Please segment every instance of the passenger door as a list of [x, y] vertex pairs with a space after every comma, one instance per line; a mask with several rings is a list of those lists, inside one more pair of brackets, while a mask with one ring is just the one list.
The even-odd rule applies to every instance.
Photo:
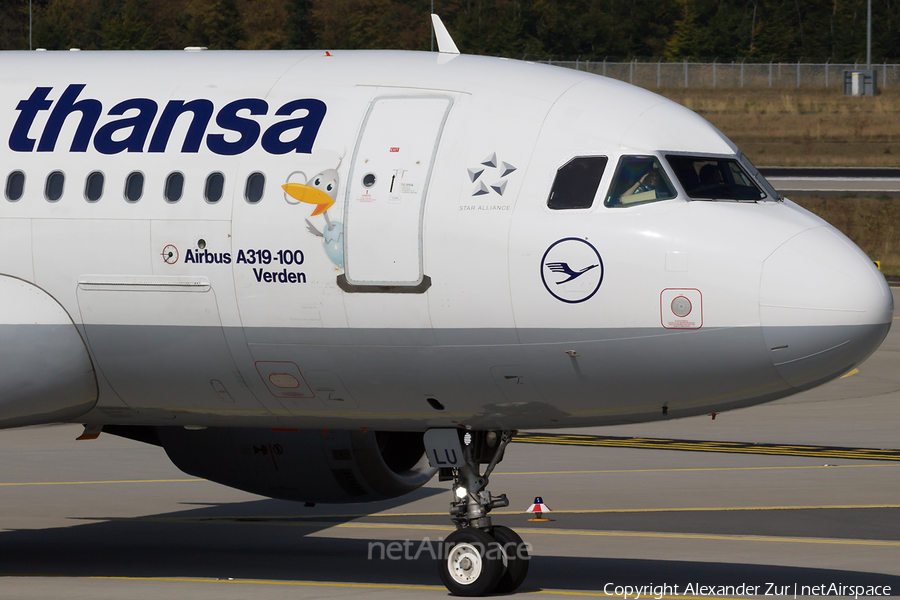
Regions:
[[395, 291], [422, 292], [431, 285], [423, 267], [423, 219], [429, 184], [442, 131], [453, 100], [446, 95], [418, 95], [414, 96], [379, 96], [371, 102], [357, 142], [352, 161], [344, 210], [344, 276], [338, 279], [344, 291], [361, 292], [372, 291], [385, 292], [384, 286], [390, 286]]

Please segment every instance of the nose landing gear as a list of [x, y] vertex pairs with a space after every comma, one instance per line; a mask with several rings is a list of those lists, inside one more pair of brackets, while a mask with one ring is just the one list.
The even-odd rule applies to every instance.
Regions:
[[[486, 489], [490, 474], [501, 460], [514, 431], [466, 432], [462, 452], [465, 461], [456, 468], [442, 470], [442, 479], [452, 479], [454, 498], [450, 508], [450, 514], [458, 529], [445, 539], [438, 563], [441, 579], [451, 593], [460, 596], [481, 596], [492, 593], [510, 593], [519, 587], [527, 575], [530, 557], [528, 546], [511, 528], [493, 525], [488, 514], [492, 509], [510, 505], [505, 493], [495, 497]], [[480, 475], [480, 464], [488, 463], [484, 473]]]

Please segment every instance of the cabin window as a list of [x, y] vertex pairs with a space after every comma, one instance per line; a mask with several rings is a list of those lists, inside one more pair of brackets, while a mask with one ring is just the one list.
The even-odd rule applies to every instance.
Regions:
[[126, 180], [125, 191], [125, 198], [128, 202], [135, 203], [141, 199], [143, 193], [144, 181], [144, 174], [138, 171], [136, 171], [129, 174]]
[[56, 202], [61, 198], [64, 189], [65, 177], [61, 171], [54, 171], [49, 174], [46, 181], [45, 190], [45, 198], [51, 202]]
[[676, 155], [667, 155], [666, 158], [687, 195], [692, 198], [701, 199], [745, 201], [759, 201], [767, 196], [739, 164], [738, 160], [706, 157], [696, 157]]
[[611, 207], [624, 207], [661, 200], [675, 198], [677, 194], [661, 165], [660, 159], [655, 156], [623, 156], [620, 160], [604, 205]]
[[204, 194], [207, 202], [212, 203], [216, 203], [220, 201], [223, 195], [224, 183], [224, 175], [219, 172], [214, 172], [207, 177]]
[[255, 204], [259, 202], [263, 196], [265, 184], [265, 176], [259, 172], [254, 172], [248, 176], [245, 188], [245, 198], [247, 202]]
[[8, 201], [15, 202], [21, 199], [24, 191], [25, 177], [24, 173], [19, 170], [11, 172], [7, 179], [5, 194]]
[[166, 202], [175, 203], [179, 201], [183, 195], [184, 179], [184, 175], [179, 172], [171, 172], [166, 179], [164, 193]]
[[102, 196], [104, 184], [104, 174], [98, 171], [94, 171], [87, 176], [85, 184], [85, 198], [89, 203], [97, 202]]
[[602, 156], [594, 157], [576, 157], [558, 169], [547, 203], [548, 207], [552, 209], [582, 209], [591, 208], [608, 161], [608, 157]]

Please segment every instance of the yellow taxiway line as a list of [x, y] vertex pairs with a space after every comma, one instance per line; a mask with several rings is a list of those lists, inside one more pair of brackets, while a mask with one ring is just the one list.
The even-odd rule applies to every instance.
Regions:
[[[785, 470], [806, 469], [846, 469], [869, 468], [900, 468], [897, 464], [881, 463], [879, 464], [820, 465], [743, 467], [719, 467], [683, 468], [629, 469], [583, 470], [541, 471], [519, 472], [494, 472], [493, 477], [504, 476], [564, 475], [634, 473], [687, 472]], [[182, 479], [146, 479], [124, 480], [74, 481], [39, 482], [0, 482], [0, 487], [35, 486], [95, 485], [169, 483], [204, 482], [208, 480], [197, 478], [184, 478]]]
[[[434, 591], [446, 595], [446, 588], [442, 586], [435, 586], [392, 584], [381, 584], [329, 582], [292, 581], [237, 579], [213, 579], [180, 577], [90, 576], [77, 576], [38, 574], [29, 575], [0, 573], [0, 577], [33, 578], [79, 579], [101, 581], [120, 581], [216, 584], [272, 586], [317, 587], [355, 589], [413, 591]], [[621, 597], [601, 592], [542, 589], [538, 590], [520, 589], [519, 593], [589, 597], [603, 597], [610, 598]], [[669, 600], [746, 600], [719, 596], [712, 597], [698, 596], [679, 596], [653, 596], [654, 599]]]
[[900, 547], [900, 541], [823, 538], [811, 538], [774, 536], [698, 534], [647, 532], [574, 530], [531, 528], [518, 527], [517, 531], [529, 534], [538, 534], [611, 537], [645, 538], [662, 539], [684, 539], [767, 542], [842, 545], [893, 547]]
[[[344, 526], [370, 525], [374, 527], [402, 527], [454, 529], [450, 526], [427, 524], [420, 525], [383, 523], [359, 524], [336, 523], [325, 519], [346, 519], [408, 517], [445, 517], [447, 512], [407, 512], [399, 513], [288, 515], [245, 515], [194, 517], [91, 517], [85, 519], [96, 521], [105, 520], [180, 523], [197, 522], [210, 523], [235, 521], [244, 524], [268, 524], [291, 525], [291, 521], [313, 522], [317, 525]], [[862, 504], [860, 505], [799, 505], [765, 506], [701, 507], [661, 507], [627, 508], [554, 510], [552, 514], [597, 514], [706, 512], [773, 511], [808, 510], [894, 509], [900, 509], [900, 504]], [[493, 515], [521, 515], [523, 511], [493, 510]]]
[[[455, 531], [455, 526], [440, 524], [420, 524], [377, 522], [336, 522], [323, 520], [331, 518], [414, 517], [442, 517], [446, 513], [403, 513], [385, 514], [367, 515], [259, 516], [184, 518], [145, 517], [117, 518], [90, 517], [84, 519], [92, 521], [129, 521], [155, 523], [210, 523], [236, 525], [265, 525], [269, 526], [332, 529], [390, 530], [449, 532]], [[900, 541], [884, 540], [802, 537], [727, 534], [705, 534], [604, 530], [569, 529], [542, 527], [519, 527], [519, 532], [531, 534], [614, 538], [682, 539], [829, 545], [890, 547], [900, 548]], [[899, 504], [873, 504], [869, 505], [815, 505], [805, 506], [662, 508], [574, 510], [555, 510], [553, 514], [652, 513], [757, 511], [875, 509], [899, 509]], [[495, 514], [520, 515], [521, 511], [494, 511]]]
[[879, 464], [826, 465], [778, 466], [750, 467], [719, 467], [685, 468], [634, 469], [602, 470], [545, 471], [529, 472], [495, 472], [491, 477], [503, 476], [540, 475], [596, 474], [633, 473], [684, 472], [723, 471], [748, 471], [771, 470], [817, 469], [876, 468], [900, 468], [900, 465], [887, 463]]
[[[518, 527], [517, 531], [526, 534], [538, 534], [568, 536], [667, 539], [679, 539], [782, 543], [795, 543], [821, 545], [871, 546], [900, 548], [900, 541], [879, 540], [793, 537], [746, 535], [704, 534], [595, 530], [580, 530], [531, 527]], [[279, 521], [277, 525], [307, 527], [325, 526], [338, 529], [399, 530], [451, 532], [456, 531], [456, 526], [415, 524], [369, 523], [334, 523], [324, 522], [286, 523]], [[243, 519], [234, 523], [243, 525], [252, 524]], [[167, 522], [167, 519], [146, 519], [153, 522]]]
[[49, 482], [8, 482], [6, 483], [0, 482], [0, 486], [47, 486], [70, 485], [88, 485], [111, 484], [135, 484], [158, 483], [170, 483], [197, 482], [206, 481], [205, 479], [191, 478], [183, 479], [157, 479], [135, 480], [112, 480], [90, 481]]
[[722, 453], [761, 454], [772, 455], [895, 461], [900, 461], [900, 449], [863, 448], [776, 444], [757, 444], [742, 442], [656, 438], [621, 437], [575, 434], [564, 434], [537, 432], [520, 432], [514, 436], [513, 442], [518, 443], [542, 444], [593, 447], [636, 448], [658, 450], [677, 450]]
[[[317, 524], [340, 525], [323, 519], [356, 519], [402, 517], [447, 517], [447, 512], [407, 512], [405, 513], [370, 513], [299, 515], [240, 515], [209, 517], [97, 517], [87, 519], [94, 521], [112, 520], [131, 521], [157, 521], [169, 523], [184, 523], [195, 522], [210, 523], [239, 520], [243, 523], [252, 523], [275, 522], [288, 525], [290, 521], [306, 521], [317, 520]], [[786, 510], [845, 510], [879, 508], [900, 508], [900, 504], [815, 504], [813, 505], [787, 506], [669, 506], [653, 508], [593, 508], [581, 510], [554, 510], [552, 514], [571, 515], [633, 513], [683, 512], [712, 512]], [[490, 514], [501, 515], [520, 515], [526, 513], [516, 510], [493, 510]], [[434, 525], [422, 525], [430, 529]]]

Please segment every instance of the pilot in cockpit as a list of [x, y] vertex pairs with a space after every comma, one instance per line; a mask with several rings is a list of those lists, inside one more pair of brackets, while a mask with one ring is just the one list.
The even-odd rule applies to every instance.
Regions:
[[608, 194], [605, 204], [611, 207], [625, 206], [665, 199], [675, 198], [676, 193], [665, 174], [658, 158], [654, 156], [625, 155], [621, 158]]
[[700, 169], [699, 178], [701, 186], [706, 187], [712, 187], [723, 183], [722, 175], [715, 164], [706, 164]]
[[656, 192], [662, 187], [662, 179], [658, 169], [658, 165], [654, 164], [649, 168], [645, 174], [641, 177], [629, 188], [621, 195], [624, 197], [639, 194], [645, 194], [649, 192], [653, 192], [652, 198], [656, 199]]

